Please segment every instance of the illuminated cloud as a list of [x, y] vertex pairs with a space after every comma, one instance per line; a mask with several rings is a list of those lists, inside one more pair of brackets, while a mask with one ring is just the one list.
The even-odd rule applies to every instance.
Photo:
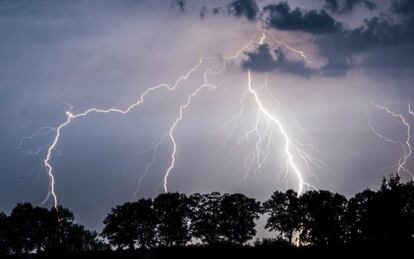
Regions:
[[284, 73], [297, 75], [301, 76], [308, 77], [312, 75], [316, 72], [314, 69], [306, 67], [305, 63], [303, 61], [299, 61], [289, 60], [285, 53], [283, 52], [281, 48], [274, 49], [274, 55], [272, 55], [271, 51], [268, 44], [262, 44], [253, 52], [246, 52], [247, 59], [242, 62], [242, 66], [245, 70], [249, 70], [257, 72], [271, 72], [278, 71]]

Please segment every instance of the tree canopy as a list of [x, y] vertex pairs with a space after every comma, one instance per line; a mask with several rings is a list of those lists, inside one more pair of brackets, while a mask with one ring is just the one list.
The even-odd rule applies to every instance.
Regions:
[[[104, 227], [100, 235], [75, 222], [75, 218], [72, 212], [60, 206], [51, 209], [35, 206], [29, 203], [18, 203], [11, 211], [9, 215], [0, 212], [0, 255], [90, 251], [99, 251], [111, 249], [125, 250], [150, 249], [161, 247], [180, 247], [197, 244], [204, 246], [245, 246], [256, 234], [256, 221], [262, 214], [267, 221], [265, 228], [275, 233], [276, 242], [292, 245], [294, 238], [301, 246], [336, 247], [373, 243], [414, 244], [414, 181], [401, 183], [399, 176], [393, 176], [384, 180], [378, 191], [366, 190], [356, 194], [348, 200], [345, 196], [325, 190], [311, 190], [299, 195], [292, 190], [274, 192], [270, 198], [262, 203], [241, 193], [229, 194], [222, 194], [215, 192], [204, 194], [196, 193], [187, 197], [184, 193], [163, 193], [154, 198], [142, 199], [122, 204], [113, 208], [103, 221]], [[265, 239], [254, 244], [266, 247], [275, 241]]]

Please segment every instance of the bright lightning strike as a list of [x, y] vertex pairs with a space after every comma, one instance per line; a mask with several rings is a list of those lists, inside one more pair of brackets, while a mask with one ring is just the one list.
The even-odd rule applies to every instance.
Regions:
[[291, 150], [292, 142], [288, 134], [280, 121], [265, 108], [256, 91], [253, 89], [251, 79], [251, 72], [249, 69], [248, 74], [248, 88], [249, 92], [253, 95], [256, 102], [258, 106], [259, 111], [267, 118], [275, 124], [278, 128], [284, 139], [285, 143], [284, 152], [287, 158], [287, 162], [295, 174], [298, 180], [298, 192], [299, 196], [302, 193], [304, 184], [305, 184], [302, 175], [302, 173], [295, 162]]
[[[184, 112], [190, 105], [195, 97], [206, 88], [216, 89], [218, 85], [213, 85], [208, 82], [208, 76], [220, 74], [227, 69], [227, 64], [231, 61], [240, 58], [244, 52], [250, 49], [255, 44], [263, 44], [267, 39], [267, 35], [266, 31], [261, 31], [261, 35], [258, 39], [259, 32], [255, 33], [247, 44], [237, 51], [235, 55], [221, 58], [219, 57], [202, 57], [197, 64], [193, 67], [185, 74], [180, 76], [173, 86], [162, 84], [149, 88], [139, 95], [136, 101], [132, 104], [123, 109], [114, 107], [106, 109], [101, 109], [94, 107], [80, 113], [72, 113], [73, 106], [69, 111], [66, 111], [66, 120], [55, 128], [44, 128], [31, 136], [24, 138], [21, 143], [40, 135], [45, 135], [54, 132], [55, 134], [50, 145], [48, 146], [43, 163], [46, 169], [49, 180], [49, 192], [42, 204], [46, 203], [51, 197], [55, 208], [58, 204], [58, 198], [55, 189], [55, 180], [54, 169], [51, 161], [62, 136], [62, 131], [75, 120], [86, 117], [93, 113], [105, 114], [112, 113], [116, 113], [124, 115], [143, 104], [147, 95], [162, 89], [171, 91], [175, 90], [182, 81], [187, 80], [194, 72], [198, 70], [205, 61], [212, 60], [221, 60], [222, 66], [219, 70], [215, 71], [209, 67], [204, 70], [204, 83], [188, 95], [185, 103], [179, 106], [178, 112], [178, 116], [171, 125], [166, 135], [158, 142], [154, 148], [154, 153], [151, 161], [147, 166], [144, 173], [139, 180], [138, 188], [135, 194], [139, 191], [143, 179], [147, 174], [152, 166], [155, 162], [156, 152], [160, 145], [168, 138], [172, 146], [170, 157], [170, 163], [164, 174], [163, 181], [164, 192], [168, 192], [168, 179], [176, 164], [177, 144], [175, 137], [177, 126], [182, 120]], [[304, 181], [304, 176], [296, 159], [300, 159], [305, 164], [308, 171], [310, 167], [309, 163], [318, 164], [323, 164], [316, 159], [306, 154], [290, 137], [286, 129], [278, 118], [268, 109], [260, 98], [256, 88], [255, 90], [252, 85], [251, 72], [248, 70], [248, 81], [247, 88], [243, 93], [240, 102], [240, 112], [237, 114], [225, 125], [220, 130], [224, 130], [231, 124], [238, 121], [242, 117], [244, 108], [244, 103], [249, 95], [253, 97], [256, 104], [258, 113], [253, 128], [244, 136], [248, 139], [251, 134], [257, 135], [257, 140], [254, 151], [255, 155], [251, 157], [251, 162], [245, 161], [245, 167], [249, 167], [254, 163], [257, 165], [255, 171], [259, 170], [270, 155], [271, 151], [272, 139], [274, 135], [271, 125], [276, 126], [284, 141], [284, 159], [287, 166], [286, 173], [291, 170], [297, 178], [298, 184], [298, 194], [303, 193], [304, 186], [313, 187]], [[293, 48], [281, 41], [277, 40], [269, 34], [272, 40], [300, 56], [307, 62], [311, 62], [302, 51]], [[264, 130], [260, 130], [261, 123], [265, 125]], [[267, 80], [264, 85], [267, 86]]]
[[52, 157], [52, 153], [55, 149], [60, 139], [62, 129], [69, 125], [74, 119], [85, 117], [92, 113], [115, 113], [126, 114], [144, 102], [146, 95], [156, 90], [163, 88], [170, 90], [170, 91], [175, 89], [181, 81], [186, 80], [193, 72], [197, 70], [204, 60], [210, 58], [205, 58], [203, 57], [187, 74], [180, 76], [174, 85], [170, 86], [166, 84], [162, 84], [149, 88], [141, 94], [137, 101], [125, 109], [112, 108], [106, 109], [91, 108], [82, 113], [75, 114], [71, 112], [67, 111], [66, 113], [67, 117], [65, 122], [59, 125], [56, 129], [56, 133], [52, 143], [47, 150], [46, 156], [43, 162], [46, 169], [50, 181], [49, 192], [46, 198], [42, 203], [42, 204], [46, 203], [50, 196], [53, 198], [54, 207], [57, 207], [58, 203], [57, 196], [55, 190], [55, 179], [53, 171], [53, 167], [50, 162]]
[[[257, 108], [257, 113], [255, 116], [255, 120], [252, 126], [246, 133], [239, 137], [232, 149], [233, 151], [243, 143], [247, 142], [255, 136], [255, 148], [250, 153], [244, 161], [244, 166], [246, 173], [241, 182], [245, 181], [249, 175], [250, 170], [255, 173], [260, 172], [264, 164], [271, 155], [272, 151], [274, 135], [274, 126], [276, 126], [277, 130], [282, 136], [285, 144], [283, 152], [284, 156], [282, 161], [286, 166], [286, 181], [289, 170], [292, 170], [298, 181], [298, 193], [302, 193], [305, 186], [311, 188], [315, 188], [311, 185], [304, 182], [302, 170], [295, 160], [296, 156], [306, 167], [307, 172], [313, 176], [311, 172], [311, 164], [319, 167], [325, 165], [323, 162], [307, 154], [301, 147], [313, 147], [312, 145], [300, 143], [291, 139], [286, 129], [278, 118], [269, 109], [265, 107], [264, 101], [260, 99], [259, 90], [267, 89], [268, 83], [268, 79], [266, 74], [264, 84], [260, 87], [254, 90], [251, 84], [251, 72], [248, 70], [248, 88], [242, 94], [240, 100], [240, 108], [238, 112], [217, 131], [222, 132], [230, 127], [230, 137], [226, 139], [226, 143], [233, 136], [235, 127], [242, 121], [243, 114], [246, 109], [245, 103], [250, 96], [253, 97]], [[267, 38], [265, 30], [257, 43], [260, 45], [264, 44]], [[294, 53], [299, 54], [295, 50]]]
[[[298, 55], [307, 63], [313, 63], [313, 61], [308, 58], [305, 53], [305, 52], [292, 47], [288, 44], [285, 42], [281, 41], [277, 39], [273, 36], [270, 33], [269, 35], [270, 37], [275, 43], [284, 47], [288, 50], [293, 52]], [[261, 43], [262, 45], [262, 42]]]
[[180, 107], [179, 112], [179, 116], [174, 122], [172, 126], [169, 131], [169, 136], [171, 141], [173, 145], [173, 150], [171, 154], [171, 162], [164, 176], [163, 186], [165, 192], [168, 192], [168, 178], [175, 165], [177, 148], [177, 144], [175, 138], [174, 133], [178, 124], [182, 119], [184, 110], [188, 108], [188, 107], [191, 103], [194, 97], [201, 92], [204, 88], [208, 87], [212, 87], [212, 85], [204, 84], [202, 86], [196, 89], [193, 93], [189, 95], [185, 104], [181, 106]]

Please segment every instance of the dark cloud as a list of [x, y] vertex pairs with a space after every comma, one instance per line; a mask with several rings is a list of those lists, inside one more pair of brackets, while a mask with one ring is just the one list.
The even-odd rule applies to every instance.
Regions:
[[304, 63], [299, 61], [295, 61], [289, 60], [280, 48], [274, 50], [274, 56], [272, 56], [271, 51], [267, 44], [262, 44], [253, 52], [246, 52], [247, 60], [242, 62], [242, 66], [245, 70], [249, 69], [256, 72], [266, 72], [279, 71], [285, 73], [298, 75], [308, 77], [314, 74], [315, 70], [311, 68], [306, 67]]
[[398, 24], [394, 24], [391, 20], [384, 16], [380, 17], [374, 17], [365, 21], [363, 26], [347, 31], [342, 32], [347, 36], [348, 47], [355, 52], [359, 52], [364, 51], [378, 47], [383, 47], [392, 46], [404, 43], [408, 35], [404, 35], [404, 29], [402, 25]]
[[330, 12], [340, 14], [352, 12], [355, 7], [358, 6], [362, 6], [368, 9], [368, 10], [372, 10], [376, 8], [376, 4], [374, 2], [367, 0], [325, 0], [325, 6], [324, 4], [325, 9], [329, 10]]
[[211, 8], [211, 9], [206, 6], [202, 6], [202, 7], [199, 13], [200, 18], [203, 19], [209, 14], [215, 15], [224, 14], [231, 15], [231, 13], [230, 13], [223, 8], [221, 7], [217, 7]]
[[[380, 73], [382, 73], [399, 70], [412, 70], [414, 67], [414, 61], [407, 60], [407, 57], [411, 57], [414, 53], [413, 43], [414, 39], [412, 21], [408, 19], [401, 23], [394, 23], [392, 19], [387, 16], [383, 15], [378, 17], [374, 17], [366, 20], [362, 26], [353, 29], [343, 30], [337, 33], [330, 35], [325, 35], [315, 38], [315, 42], [318, 46], [320, 55], [327, 58], [328, 62], [324, 67], [324, 71], [328, 71], [327, 75], [333, 75], [337, 76], [344, 75], [352, 67], [357, 65], [361, 67], [375, 69], [381, 69]], [[365, 54], [359, 64], [355, 64], [354, 57], [359, 54]]]
[[300, 76], [308, 77], [314, 74], [315, 74], [316, 70], [305, 66], [305, 63], [301, 61], [294, 61], [288, 60], [286, 56], [279, 47], [278, 49], [275, 50], [276, 60], [276, 67], [279, 71], [291, 74], [302, 75]]
[[[340, 23], [326, 11], [337, 14], [350, 13], [357, 7], [372, 10], [377, 7], [373, 0], [325, 0], [324, 10], [311, 9], [305, 10], [298, 8], [291, 8], [287, 1], [265, 5], [260, 11], [255, 0], [236, 0], [227, 5], [227, 8], [218, 7], [211, 9], [203, 8], [200, 15], [203, 19], [207, 13], [231, 15], [238, 17], [245, 17], [251, 21], [256, 21], [260, 16], [267, 23], [268, 27], [280, 30], [306, 32], [312, 34], [311, 41], [317, 46], [319, 55], [327, 61], [320, 69], [320, 74], [326, 76], [345, 76], [350, 69], [359, 67], [379, 70], [384, 69], [388, 71], [398, 70], [411, 72], [414, 67], [414, 61], [406, 58], [414, 54], [414, 1], [408, 0], [394, 0], [388, 13], [382, 13], [377, 16], [364, 20], [362, 25], [355, 28], [350, 28], [345, 24]], [[249, 60], [245, 62], [244, 66], [252, 65], [256, 71], [270, 71], [283, 68], [289, 73], [293, 71], [298, 74], [313, 74], [302, 64], [292, 64], [286, 65], [285, 57], [280, 53], [275, 55], [261, 46], [257, 51], [248, 54]], [[278, 56], [277, 60], [272, 56]]]
[[413, 18], [414, 10], [414, 1], [410, 0], [396, 0], [398, 1], [393, 1], [392, 6], [392, 10], [397, 13]]
[[243, 61], [242, 63], [242, 67], [247, 70], [247, 69], [251, 69], [252, 71], [261, 72], [268, 72], [272, 71], [276, 69], [276, 61], [271, 54], [269, 47], [267, 44], [262, 44], [253, 52], [248, 52], [244, 53], [247, 55], [247, 60]]
[[205, 18], [206, 14], [207, 16], [208, 10], [207, 6], [203, 6], [201, 9], [199, 14], [201, 19]]
[[[365, 20], [363, 24], [357, 28], [349, 29], [342, 28], [331, 33], [314, 33], [313, 42], [317, 45], [320, 55], [326, 59], [326, 64], [321, 67], [319, 71], [306, 67], [304, 63], [292, 61], [287, 59], [285, 54], [279, 49], [272, 55], [268, 45], [261, 45], [256, 51], [246, 54], [248, 58], [242, 65], [245, 69], [250, 69], [259, 72], [277, 71], [305, 76], [310, 76], [317, 73], [324, 76], [338, 77], [346, 75], [351, 68], [357, 67], [361, 67], [379, 70], [387, 69], [386, 72], [398, 70], [410, 71], [414, 66], [414, 61], [408, 58], [414, 54], [414, 49], [412, 44], [414, 39], [414, 34], [412, 33], [411, 16], [404, 14], [405, 20], [401, 23], [395, 23], [388, 15], [383, 15]], [[360, 54], [365, 54], [361, 59], [355, 57]], [[302, 31], [303, 27], [295, 29]]]
[[414, 1], [404, 0], [400, 0], [398, 1], [394, 1], [392, 5], [392, 10], [402, 18], [402, 25], [406, 31], [402, 32], [410, 39], [410, 43], [414, 38]]
[[259, 9], [255, 0], [236, 0], [232, 2], [227, 6], [227, 7], [229, 14], [231, 14], [237, 17], [245, 17], [249, 20], [254, 21], [252, 20], [256, 20], [259, 10]]
[[[385, 68], [397, 70], [403, 67], [405, 68], [414, 67], [414, 61], [406, 60], [407, 54], [413, 55], [414, 27], [414, 1], [404, 0], [393, 1], [392, 10], [401, 17], [396, 24], [391, 14], [383, 14], [365, 20], [361, 26], [354, 28], [348, 28], [336, 20], [324, 10], [303, 10], [298, 8], [292, 9], [286, 1], [268, 5], [263, 8], [262, 12], [269, 27], [280, 30], [308, 32], [314, 35], [312, 41], [317, 45], [320, 55], [326, 59], [326, 64], [320, 68], [320, 74], [326, 76], [344, 76], [351, 68], [362, 67], [376, 69]], [[243, 63], [244, 68], [251, 66], [252, 69], [261, 72], [277, 70], [295, 74], [308, 75], [314, 74], [315, 70], [310, 70], [301, 62], [297, 63], [287, 60], [283, 52], [275, 52], [275, 60], [267, 46], [263, 45], [254, 52], [247, 54], [248, 60]], [[371, 0], [325, 0], [325, 8], [333, 13], [345, 13], [350, 12], [359, 5], [371, 10], [377, 7]], [[256, 1], [234, 1], [228, 7], [228, 13], [237, 16], [244, 16], [250, 20], [254, 20], [258, 15]], [[393, 52], [396, 58], [390, 58]], [[405, 62], [398, 62], [402, 57]]]
[[[411, 71], [414, 66], [414, 62], [406, 58], [414, 54], [414, 5], [414, 1], [402, 0], [393, 2], [392, 10], [402, 17], [397, 24], [390, 14], [383, 14], [365, 20], [361, 26], [354, 28], [347, 28], [337, 21], [323, 10], [319, 11], [315, 10], [305, 11], [298, 8], [292, 10], [287, 3], [272, 4], [264, 7], [264, 12], [268, 12], [268, 26], [281, 30], [303, 31], [314, 35], [313, 42], [317, 45], [320, 55], [326, 59], [326, 64], [321, 67], [321, 74], [325, 76], [344, 76], [352, 67], [361, 67], [373, 69], [386, 69], [386, 71], [399, 70]], [[331, 5], [331, 9], [336, 12], [353, 9], [356, 5], [361, 4], [369, 8], [374, 8], [369, 1], [346, 0], [348, 1], [328, 1]]]
[[281, 2], [277, 4], [272, 4], [268, 5], [263, 8], [264, 13], [267, 15], [267, 22], [269, 26], [281, 30], [292, 30], [307, 32], [314, 34], [318, 34], [331, 33], [336, 32], [341, 30], [342, 25], [327, 13], [323, 10], [314, 10], [305, 11], [298, 8], [291, 9], [287, 2]]
[[212, 11], [213, 15], [217, 15], [224, 12], [224, 9], [220, 7], [216, 7], [212, 9]]
[[229, 16], [244, 17], [250, 21], [256, 21], [259, 14], [259, 8], [255, 0], [234, 0], [225, 7], [220, 7], [222, 6], [209, 8], [206, 5], [202, 6], [199, 14], [202, 19], [206, 17], [208, 14], [217, 15], [221, 14]]
[[172, 4], [173, 6], [178, 8], [180, 12], [185, 12], [186, 2], [185, 0], [175, 0]]

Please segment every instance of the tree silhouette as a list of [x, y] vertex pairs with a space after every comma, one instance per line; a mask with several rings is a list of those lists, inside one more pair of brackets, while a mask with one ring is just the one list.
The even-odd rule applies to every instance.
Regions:
[[155, 232], [156, 224], [156, 219], [154, 210], [152, 206], [152, 199], [141, 199], [136, 202], [128, 202], [111, 210], [111, 211], [104, 221], [105, 226], [101, 234], [108, 239], [112, 245], [116, 246], [121, 249], [126, 248], [133, 249], [137, 246], [147, 248], [154, 246], [156, 241], [156, 236]]
[[189, 197], [191, 212], [190, 216], [191, 220], [191, 226], [192, 234], [195, 238], [199, 238], [203, 243], [207, 244], [212, 245], [220, 243], [224, 241], [223, 230], [221, 226], [222, 213], [221, 208], [221, 204], [223, 197], [219, 192], [213, 192], [209, 194], [194, 194]]
[[155, 212], [153, 208], [153, 203], [151, 199], [141, 199], [134, 203], [134, 210], [135, 214], [130, 216], [134, 218], [138, 234], [137, 237], [137, 244], [139, 247], [148, 248], [155, 246], [157, 240], [156, 237], [156, 228], [157, 220]]
[[7, 215], [2, 212], [0, 212], [0, 256], [3, 255], [8, 254], [9, 252], [9, 243], [7, 230], [8, 224], [7, 219]]
[[303, 228], [300, 236], [301, 240], [320, 246], [326, 246], [330, 245], [333, 246], [343, 243], [345, 240], [346, 229], [345, 218], [347, 204], [347, 200], [343, 195], [322, 190], [320, 191], [309, 191], [303, 194], [300, 198], [303, 210], [303, 218], [302, 222]]
[[302, 217], [302, 209], [299, 201], [298, 194], [292, 190], [289, 190], [284, 193], [278, 191], [274, 192], [270, 199], [264, 202], [263, 205], [264, 209], [269, 215], [265, 228], [270, 230], [279, 232], [288, 239], [290, 245], [292, 242], [293, 234], [300, 229], [301, 225]]
[[11, 248], [14, 253], [28, 253], [37, 250], [39, 253], [43, 248], [49, 235], [50, 226], [48, 224], [49, 211], [46, 208], [34, 207], [29, 203], [18, 203], [12, 211], [10, 216], [8, 219], [8, 229]]
[[62, 238], [63, 247], [63, 251], [69, 252], [88, 251], [95, 251], [106, 250], [107, 248], [102, 242], [98, 240], [98, 235], [96, 232], [85, 230], [84, 226], [77, 224], [72, 224], [67, 227], [63, 240]]
[[1, 221], [6, 223], [5, 228], [0, 227], [0, 236], [4, 235], [7, 247], [6, 251], [10, 250], [14, 254], [29, 253], [40, 253], [45, 252], [49, 253], [58, 252], [69, 252], [93, 250], [101, 249], [101, 243], [97, 238], [96, 233], [85, 230], [83, 226], [73, 223], [74, 217], [72, 212], [60, 206], [57, 209], [53, 208], [49, 210], [45, 208], [38, 207], [34, 207], [29, 203], [19, 203], [12, 211], [9, 217], [1, 216]]
[[376, 193], [370, 190], [366, 190], [362, 192], [357, 194], [349, 200], [348, 205], [346, 216], [347, 232], [347, 241], [353, 243], [359, 243], [369, 241], [373, 241], [374, 239], [375, 226], [373, 223], [373, 218], [376, 215], [372, 215], [373, 211], [372, 207], [373, 203]]
[[77, 252], [82, 251], [100, 250], [105, 247], [97, 237], [97, 233], [85, 230], [83, 226], [74, 223], [74, 216], [71, 211], [61, 206], [57, 206], [59, 207], [50, 209], [48, 216], [45, 218], [47, 227], [45, 232], [47, 236], [47, 241], [44, 245], [44, 250], [50, 253]]
[[111, 211], [107, 216], [104, 221], [105, 226], [102, 232], [103, 236], [108, 239], [111, 244], [118, 247], [118, 249], [128, 248], [130, 249], [134, 249], [137, 237], [137, 232], [133, 221], [130, 216], [134, 214], [133, 209], [133, 204], [128, 202], [116, 207], [111, 210]]
[[371, 233], [372, 239], [390, 242], [400, 242], [412, 239], [414, 232], [414, 198], [413, 200], [414, 189], [413, 180], [405, 184], [400, 183], [400, 179], [398, 175], [394, 176], [390, 176], [389, 180], [384, 179], [379, 191], [376, 194], [369, 205], [369, 216], [371, 219], [375, 232]]
[[161, 245], [169, 247], [174, 246], [184, 246], [191, 238], [189, 224], [190, 208], [188, 200], [185, 194], [177, 193], [164, 193], [157, 196], [154, 200], [154, 208], [157, 219], [157, 228], [159, 241]]
[[53, 208], [49, 211], [51, 211], [51, 216], [48, 220], [48, 224], [50, 228], [50, 237], [48, 241], [46, 250], [51, 252], [70, 251], [75, 250], [73, 249], [74, 243], [73, 245], [70, 239], [70, 233], [72, 225], [74, 220], [74, 216], [72, 212], [65, 208], [60, 206], [57, 208]]
[[388, 180], [384, 178], [380, 188], [377, 192], [366, 190], [357, 194], [349, 200], [347, 215], [347, 222], [349, 230], [348, 239], [351, 242], [372, 242], [376, 241], [392, 243], [404, 242], [413, 239], [414, 231], [414, 185], [412, 180], [404, 184], [400, 183], [400, 179], [398, 175], [392, 175]]
[[399, 184], [399, 189], [397, 199], [401, 200], [399, 203], [402, 213], [402, 219], [401, 232], [396, 234], [405, 241], [414, 240], [414, 182], [412, 180], [404, 184]]
[[[8, 216], [0, 211], [0, 258], [11, 254], [17, 258], [32, 256], [27, 254], [36, 253], [45, 258], [53, 258], [62, 255], [76, 255], [89, 251], [88, 255], [94, 255], [98, 251], [108, 251], [112, 248], [125, 249], [165, 247], [190, 246], [190, 248], [159, 249], [122, 252], [120, 255], [131, 255], [153, 258], [166, 257], [162, 252], [196, 251], [190, 240], [199, 240], [206, 245], [215, 246], [201, 251], [239, 251], [234, 256], [245, 255], [244, 252], [257, 250], [225, 248], [216, 245], [221, 244], [228, 244], [241, 247], [256, 234], [255, 221], [265, 211], [269, 216], [265, 228], [282, 234], [277, 238], [257, 240], [253, 248], [262, 251], [270, 249], [278, 249], [287, 253], [294, 250], [306, 256], [307, 251], [330, 251], [331, 248], [345, 249], [356, 249], [368, 247], [411, 247], [414, 243], [414, 181], [401, 183], [397, 174], [388, 179], [384, 179], [378, 191], [366, 190], [357, 194], [348, 201], [343, 195], [326, 191], [309, 191], [300, 196], [291, 189], [284, 193], [277, 191], [261, 206], [259, 202], [242, 194], [221, 194], [217, 192], [206, 194], [194, 194], [189, 197], [180, 193], [166, 193], [158, 195], [155, 199], [141, 199], [135, 202], [128, 202], [113, 208], [104, 221], [105, 225], [101, 235], [104, 239], [100, 239], [96, 232], [86, 230], [82, 225], [76, 223], [72, 212], [60, 206], [50, 209], [35, 207], [29, 203], [18, 203]], [[298, 232], [301, 243], [309, 248], [297, 249], [291, 245], [294, 234]], [[181, 256], [181, 254], [171, 254], [171, 256]]]
[[223, 235], [226, 241], [232, 244], [242, 245], [252, 238], [256, 234], [255, 225], [255, 220], [258, 219], [261, 212], [261, 206], [259, 201], [258, 203], [255, 199], [247, 197], [242, 194], [225, 194], [222, 199], [220, 208], [221, 214], [220, 220], [221, 222], [221, 230], [223, 231]]

